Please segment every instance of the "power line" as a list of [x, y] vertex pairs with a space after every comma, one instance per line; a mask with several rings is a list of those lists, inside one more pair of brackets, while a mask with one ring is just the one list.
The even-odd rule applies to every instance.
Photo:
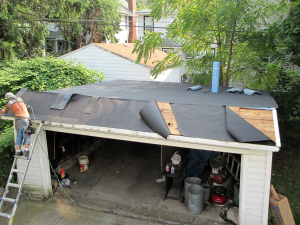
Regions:
[[[99, 24], [97, 25], [110, 26], [115, 26], [132, 27], [139, 27], [153, 29], [175, 29], [173, 28], [166, 27], [150, 26], [132, 25], [131, 26], [126, 24], [116, 24], [115, 21], [109, 20], [77, 20], [61, 19], [35, 19], [35, 21], [49, 22], [70, 23], [79, 23], [81, 24], [87, 22], [91, 22]], [[108, 22], [106, 21], [112, 22], [114, 23], [101, 23], [104, 22]], [[134, 22], [138, 22], [136, 21], [131, 21]]]

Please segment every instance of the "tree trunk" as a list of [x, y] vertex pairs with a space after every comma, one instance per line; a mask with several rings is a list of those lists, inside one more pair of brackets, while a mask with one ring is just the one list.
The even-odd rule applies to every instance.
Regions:
[[232, 54], [233, 50], [234, 39], [235, 35], [236, 23], [236, 19], [234, 22], [234, 27], [233, 29], [231, 38], [230, 43], [229, 55], [228, 60], [226, 72], [225, 85], [227, 88], [229, 83], [229, 78], [230, 78], [229, 74], [231, 63]]
[[220, 71], [219, 84], [220, 87], [223, 87], [223, 74], [222, 65], [220, 62]]

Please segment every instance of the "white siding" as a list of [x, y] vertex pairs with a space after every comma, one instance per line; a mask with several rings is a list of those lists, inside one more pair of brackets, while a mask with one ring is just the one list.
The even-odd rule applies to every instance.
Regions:
[[[166, 33], [167, 29], [164, 29], [170, 24], [171, 24], [176, 16], [177, 15], [169, 15], [166, 17], [161, 18], [159, 21], [154, 21], [154, 31], [156, 32], [160, 32], [164, 34]], [[146, 15], [139, 15], [138, 18], [138, 27], [137, 36], [140, 41], [143, 36], [144, 36], [144, 16]]]
[[98, 47], [94, 45], [90, 45], [86, 47], [73, 52], [63, 56], [60, 58], [69, 59], [73, 59], [78, 61], [82, 63], [89, 69], [94, 69], [105, 74], [105, 79], [102, 81], [107, 81], [119, 79], [124, 80], [134, 80], [149, 81], [151, 80], [150, 75], [150, 69], [142, 65], [136, 64], [136, 63], [125, 58], [112, 53], [108, 51], [103, 50]]
[[90, 45], [64, 55], [59, 58], [67, 59], [71, 59], [80, 62], [84, 65], [89, 69], [94, 69], [105, 74], [103, 81], [120, 80], [152, 81], [151, 80], [157, 81], [174, 82], [181, 82], [181, 77], [184, 73], [184, 69], [178, 67], [173, 69], [169, 69], [163, 72], [155, 79], [150, 74], [151, 68], [136, 63], [123, 57], [102, 49], [94, 45]]
[[270, 182], [271, 176], [271, 172], [272, 152], [250, 151], [248, 155], [242, 155], [242, 162], [240, 196], [240, 224], [267, 224], [268, 220], [268, 205]]
[[120, 25], [121, 31], [119, 33], [115, 34], [115, 36], [118, 40], [119, 43], [126, 43], [128, 42], [129, 32], [128, 22], [127, 23], [126, 25], [126, 17], [127, 17], [127, 21], [129, 21], [129, 20], [128, 16], [124, 16], [125, 15], [121, 16], [121, 21]]
[[[181, 77], [184, 73], [184, 69], [181, 67], [175, 67], [177, 68], [168, 69], [164, 71], [160, 74], [158, 76], [155, 80], [156, 81], [173, 82], [180, 83], [181, 81]], [[152, 79], [154, 79], [153, 76]]]
[[[24, 183], [24, 189], [25, 193], [36, 196], [40, 197], [49, 198], [52, 194], [52, 189], [50, 172], [48, 156], [48, 151], [46, 139], [46, 133], [43, 129], [40, 133], [35, 146], [31, 160]], [[17, 168], [21, 170], [25, 170], [27, 160], [18, 160]], [[18, 183], [21, 183], [22, 175], [18, 175]], [[31, 136], [31, 142], [34, 142], [35, 134]]]

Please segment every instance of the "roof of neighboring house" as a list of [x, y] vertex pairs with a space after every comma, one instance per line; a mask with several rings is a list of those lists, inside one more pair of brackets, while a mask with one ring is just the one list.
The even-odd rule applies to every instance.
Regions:
[[[102, 49], [109, 51], [114, 54], [118, 55], [127, 59], [129, 59], [135, 62], [138, 56], [138, 54], [136, 53], [132, 53], [132, 52], [134, 48], [134, 43], [128, 43], [124, 44], [120, 43], [96, 43], [92, 44], [95, 45], [101, 48]], [[139, 63], [147, 66], [151, 68], [154, 68], [157, 63], [156, 62], [156, 61], [161, 60], [163, 60], [167, 55], [168, 54], [159, 50], [155, 50], [150, 59], [148, 59], [147, 63], [144, 63], [144, 62], [143, 58]]]
[[144, 10], [137, 11], [136, 14], [141, 14], [141, 15], [145, 14], [146, 15], [151, 13], [151, 9], [142, 9]]
[[52, 40], [64, 40], [62, 33], [59, 31], [50, 31], [49, 35], [45, 38], [47, 39]]
[[118, 0], [119, 4], [120, 2], [120, 7], [118, 11], [118, 13], [124, 15], [129, 16], [133, 16], [133, 12], [128, 8], [128, 2], [124, 0]]
[[[21, 96], [25, 102], [33, 108], [35, 117], [32, 119], [89, 127], [93, 128], [100, 127], [119, 129], [137, 132], [156, 133], [167, 139], [170, 134], [188, 137], [231, 142], [262, 144], [274, 146], [277, 137], [275, 134], [277, 117], [276, 119], [271, 109], [277, 108], [277, 104], [267, 92], [261, 90], [261, 95], [253, 95], [227, 93], [225, 88], [220, 88], [219, 93], [211, 93], [210, 86], [203, 86], [201, 90], [194, 92], [187, 92], [187, 88], [192, 85], [184, 83], [171, 83], [144, 81], [125, 81], [121, 80], [90, 84], [46, 92], [23, 92]], [[12, 113], [7, 115], [13, 117]]]
[[[150, 9], [142, 9], [144, 10], [137, 11], [136, 14], [145, 15], [149, 15], [150, 14], [152, 10]], [[177, 11], [173, 11], [175, 12], [170, 13], [170, 15], [175, 15], [179, 12]]]

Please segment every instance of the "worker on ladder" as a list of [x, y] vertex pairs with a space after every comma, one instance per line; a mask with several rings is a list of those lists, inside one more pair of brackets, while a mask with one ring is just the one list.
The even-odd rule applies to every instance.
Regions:
[[[5, 109], [1, 109], [0, 112], [4, 114], [7, 114], [10, 109], [14, 114], [15, 116], [15, 128], [17, 133], [17, 137], [15, 145], [16, 147], [16, 155], [20, 156], [24, 153], [25, 158], [29, 156], [30, 137], [31, 133], [27, 132], [27, 128], [29, 127], [30, 119], [29, 113], [26, 106], [23, 101], [21, 97], [17, 97], [11, 92], [9, 92], [5, 94], [5, 98], [7, 99], [7, 103], [5, 107]], [[22, 143], [25, 147], [24, 152], [22, 152], [21, 147]]]

